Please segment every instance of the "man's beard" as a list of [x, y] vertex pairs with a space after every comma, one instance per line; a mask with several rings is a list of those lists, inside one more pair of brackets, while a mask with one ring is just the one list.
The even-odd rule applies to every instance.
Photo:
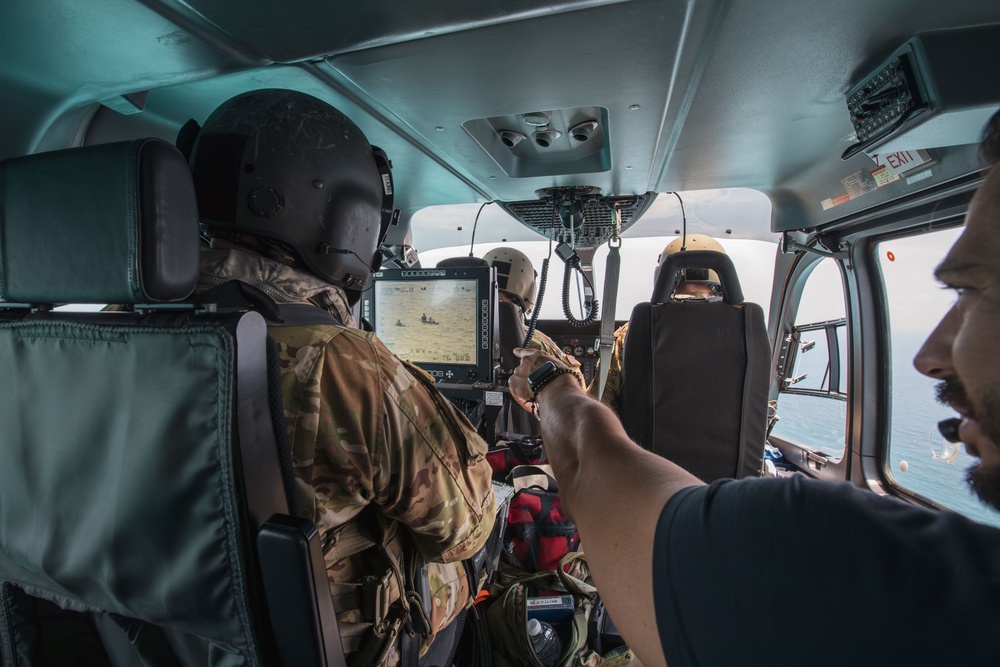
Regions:
[[992, 465], [988, 466], [980, 463], [969, 467], [966, 473], [966, 481], [973, 492], [978, 496], [981, 501], [995, 509], [1000, 511], [1000, 466]]
[[[960, 406], [968, 418], [978, 422], [983, 432], [994, 446], [1000, 446], [1000, 396], [995, 387], [989, 387], [983, 392], [982, 399], [974, 406], [961, 382], [957, 380], [947, 380], [937, 384], [937, 397], [940, 402]], [[1000, 466], [980, 463], [970, 466], [966, 474], [966, 482], [981, 501], [1000, 511]]]

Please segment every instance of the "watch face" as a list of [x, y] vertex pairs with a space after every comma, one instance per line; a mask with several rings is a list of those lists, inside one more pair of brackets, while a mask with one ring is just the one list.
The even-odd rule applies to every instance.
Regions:
[[557, 367], [552, 361], [547, 361], [530, 374], [528, 379], [529, 387], [532, 388], [540, 382], [544, 378], [551, 373], [556, 371]]

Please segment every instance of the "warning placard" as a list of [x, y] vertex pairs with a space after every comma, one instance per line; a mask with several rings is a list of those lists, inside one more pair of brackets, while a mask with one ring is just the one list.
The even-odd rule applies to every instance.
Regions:
[[892, 173], [885, 165], [871, 172], [871, 174], [875, 181], [876, 185], [880, 188], [893, 183], [900, 181], [901, 177], [897, 174]]

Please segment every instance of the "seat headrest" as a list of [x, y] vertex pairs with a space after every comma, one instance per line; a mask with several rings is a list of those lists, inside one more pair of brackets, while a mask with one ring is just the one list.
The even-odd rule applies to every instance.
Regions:
[[723, 292], [723, 300], [726, 304], [735, 305], [743, 303], [744, 298], [739, 280], [733, 262], [725, 253], [705, 250], [690, 250], [671, 254], [664, 261], [658, 275], [650, 301], [654, 303], [664, 303], [668, 301], [680, 283], [682, 270], [690, 268], [701, 268], [714, 270], [719, 276]]
[[464, 268], [487, 267], [491, 265], [485, 259], [474, 257], [453, 257], [441, 260], [436, 264], [436, 268]]
[[177, 149], [160, 139], [141, 140], [70, 149], [10, 159], [0, 163], [0, 300], [12, 303], [47, 304], [71, 303], [132, 304], [184, 299], [193, 291], [198, 277], [199, 223], [194, 187], [186, 161]]

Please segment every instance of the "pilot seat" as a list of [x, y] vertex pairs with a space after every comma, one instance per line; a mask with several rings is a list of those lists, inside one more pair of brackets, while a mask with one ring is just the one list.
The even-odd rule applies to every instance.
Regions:
[[[643, 447], [674, 462], [707, 483], [718, 479], [759, 476], [762, 469], [766, 430], [770, 351], [761, 306], [746, 302], [732, 261], [723, 253], [712, 251], [684, 251], [667, 256], [657, 278], [650, 302], [634, 306], [623, 351], [619, 404], [622, 422], [629, 436]], [[712, 268], [720, 276], [723, 298], [674, 300], [673, 295], [685, 268]]]

